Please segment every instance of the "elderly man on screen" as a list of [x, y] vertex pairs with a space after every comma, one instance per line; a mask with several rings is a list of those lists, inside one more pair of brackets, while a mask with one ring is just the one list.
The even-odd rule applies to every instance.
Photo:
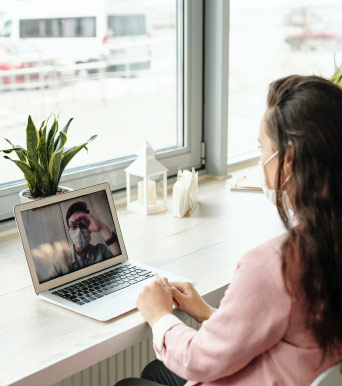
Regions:
[[[121, 253], [117, 236], [115, 232], [111, 231], [107, 225], [102, 222], [96, 217], [89, 213], [86, 203], [82, 201], [79, 201], [72, 204], [69, 208], [66, 215], [66, 220], [68, 228], [68, 232], [73, 242], [74, 249], [71, 261], [71, 270], [77, 270], [102, 261], [117, 255]], [[100, 233], [106, 244], [100, 243], [93, 245], [90, 243], [91, 239], [91, 233]]]

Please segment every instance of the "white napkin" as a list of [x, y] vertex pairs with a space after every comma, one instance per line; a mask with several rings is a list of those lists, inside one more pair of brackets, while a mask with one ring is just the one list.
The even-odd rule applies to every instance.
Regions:
[[195, 172], [195, 168], [192, 168], [192, 172], [185, 170], [182, 171], [179, 169], [177, 177], [177, 181], [173, 187], [173, 193], [172, 214], [176, 217], [180, 217], [189, 216], [197, 206], [199, 200], [198, 179], [198, 172]]

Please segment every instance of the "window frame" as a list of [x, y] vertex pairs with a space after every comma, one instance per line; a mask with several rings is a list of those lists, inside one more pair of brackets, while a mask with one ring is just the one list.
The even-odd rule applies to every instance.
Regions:
[[[178, 168], [201, 167], [202, 119], [202, 92], [203, 70], [203, 0], [177, 0], [177, 17], [180, 28], [177, 29], [177, 39], [182, 39], [182, 44], [178, 44], [177, 93], [178, 97], [177, 110], [178, 121], [177, 136], [184, 143], [176, 148], [161, 149], [157, 153], [157, 158], [169, 169], [168, 176], [174, 176], [177, 172]], [[97, 164], [73, 169], [66, 171], [61, 179], [60, 184], [76, 189], [104, 182], [109, 182], [112, 192], [125, 188], [126, 179], [124, 169], [136, 158], [135, 154], [126, 157]], [[13, 206], [19, 203], [18, 193], [26, 187], [25, 180], [0, 185], [0, 230], [8, 228], [13, 226]]]
[[229, 157], [228, 149], [229, 133], [228, 120], [229, 108], [229, 50], [230, 28], [230, 0], [204, 0], [204, 98], [204, 137], [206, 148], [206, 161], [205, 165], [206, 169], [210, 174], [229, 177], [228, 172], [255, 165], [260, 158], [260, 151]]
[[230, 0], [205, 0], [204, 9], [204, 99], [204, 135], [206, 147], [206, 168], [209, 173], [218, 176], [222, 176], [227, 175], [228, 169], [227, 159], [228, 145], [228, 90], [229, 68], [229, 14]]

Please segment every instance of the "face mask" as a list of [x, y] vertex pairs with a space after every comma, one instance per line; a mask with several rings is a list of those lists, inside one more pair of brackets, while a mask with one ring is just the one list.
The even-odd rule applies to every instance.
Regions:
[[70, 230], [69, 233], [76, 248], [86, 248], [89, 244], [91, 238], [90, 233], [91, 232], [87, 229], [82, 229], [78, 228], [75, 230]]
[[[275, 205], [276, 205], [276, 195], [277, 193], [275, 189], [272, 189], [267, 186], [267, 184], [265, 172], [265, 167], [278, 153], [278, 151], [277, 151], [271, 155], [265, 162], [259, 161], [258, 163], [260, 171], [262, 178], [262, 188], [264, 193], [269, 200]], [[287, 191], [283, 190], [282, 191], [282, 195], [283, 205], [291, 210], [292, 206], [290, 200], [288, 196]], [[290, 179], [292, 175], [291, 172], [286, 178], [281, 187], [283, 188]]]

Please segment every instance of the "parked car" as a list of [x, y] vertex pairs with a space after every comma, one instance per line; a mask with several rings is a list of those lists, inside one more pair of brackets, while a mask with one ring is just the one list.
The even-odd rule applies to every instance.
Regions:
[[303, 49], [317, 50], [324, 49], [335, 51], [342, 49], [342, 34], [336, 31], [331, 27], [325, 24], [312, 25], [309, 29], [305, 29], [301, 32], [288, 36], [285, 40], [291, 47], [291, 48], [296, 50]]
[[[54, 65], [54, 60], [45, 56], [36, 48], [30, 44], [22, 41], [16, 42], [7, 42], [0, 39], [0, 84], [10, 85], [11, 84], [22, 84], [26, 82], [32, 82], [41, 80], [42, 66], [49, 71], [43, 73], [44, 80], [51, 75], [51, 67], [46, 67]], [[36, 68], [37, 72], [30, 71], [25, 73], [25, 69], [29, 68]], [[9, 73], [10, 70], [16, 70]]]

